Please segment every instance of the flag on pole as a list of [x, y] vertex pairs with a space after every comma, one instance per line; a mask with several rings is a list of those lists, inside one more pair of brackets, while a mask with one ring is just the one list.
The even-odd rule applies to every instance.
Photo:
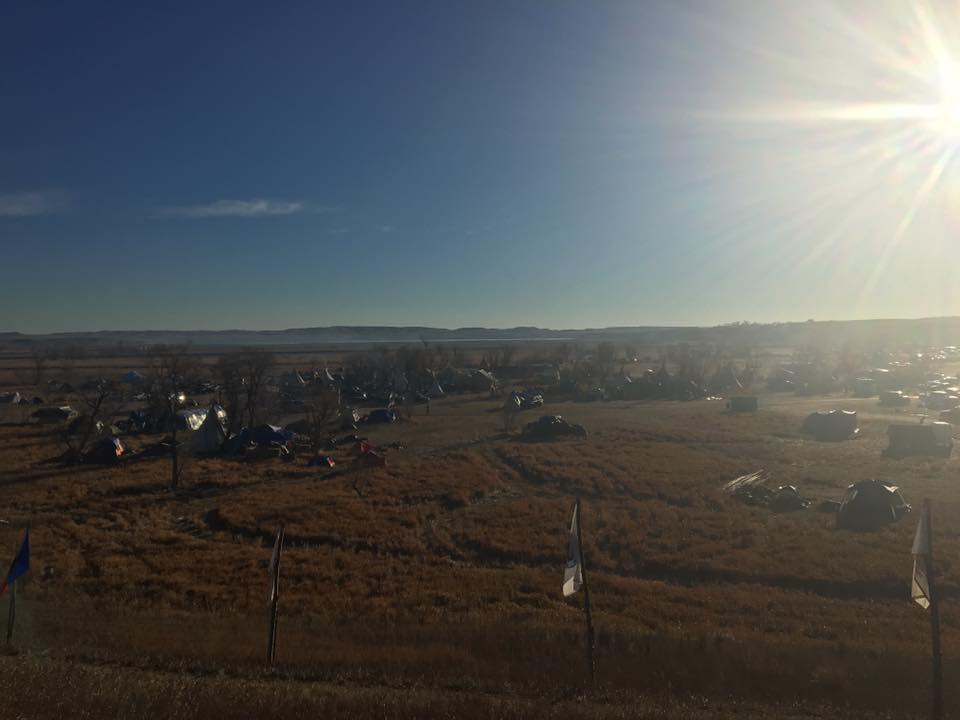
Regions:
[[278, 567], [283, 539], [283, 528], [281, 527], [277, 534], [269, 566], [268, 572], [270, 576], [270, 601], [273, 602], [276, 598], [278, 590]]
[[928, 576], [928, 564], [930, 552], [929, 544], [928, 519], [925, 507], [916, 531], [912, 549], [912, 553], [914, 557], [914, 562], [911, 589], [911, 599], [926, 610], [930, 605], [930, 594]]
[[29, 531], [25, 530], [22, 542], [16, 555], [0, 587], [0, 595], [6, 592], [10, 584], [29, 571], [30, 567], [29, 536]]
[[564, 579], [562, 588], [564, 598], [572, 595], [579, 591], [583, 585], [582, 558], [579, 537], [579, 532], [577, 519], [578, 515], [577, 510], [578, 502], [575, 506], [569, 534], [568, 556], [564, 571]]

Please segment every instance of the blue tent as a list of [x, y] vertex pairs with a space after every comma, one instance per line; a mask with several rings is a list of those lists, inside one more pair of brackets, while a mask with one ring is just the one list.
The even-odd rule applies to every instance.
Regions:
[[241, 444], [254, 443], [258, 445], [281, 444], [285, 444], [293, 438], [293, 433], [276, 426], [265, 424], [252, 429], [246, 428], [241, 431], [240, 436]]

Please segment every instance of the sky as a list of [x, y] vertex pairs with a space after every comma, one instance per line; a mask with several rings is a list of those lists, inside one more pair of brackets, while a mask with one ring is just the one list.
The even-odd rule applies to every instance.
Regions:
[[346, 2], [16, 3], [4, 7], [0, 29], [0, 331], [43, 332], [113, 329], [273, 329], [330, 325], [536, 326], [556, 328], [960, 315], [960, 176], [955, 160], [960, 134], [960, 9], [951, 3], [898, 0], [792, 1], [605, 0], [367, 1]]

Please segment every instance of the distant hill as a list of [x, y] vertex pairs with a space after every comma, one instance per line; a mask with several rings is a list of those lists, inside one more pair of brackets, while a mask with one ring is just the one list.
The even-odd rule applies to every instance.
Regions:
[[158, 330], [81, 332], [32, 335], [13, 332], [0, 332], [0, 345], [9, 350], [24, 349], [37, 342], [52, 342], [95, 348], [123, 348], [130, 351], [156, 344], [182, 345], [211, 350], [246, 347], [268, 347], [280, 349], [314, 349], [431, 343], [507, 344], [544, 341], [592, 343], [606, 341], [644, 346], [683, 343], [716, 343], [766, 347], [819, 346], [825, 348], [838, 348], [842, 346], [882, 348], [960, 345], [960, 317], [839, 321], [817, 321], [763, 324], [748, 323], [710, 327], [618, 327], [556, 330], [533, 327], [493, 328], [474, 327], [453, 329], [413, 326], [336, 326], [263, 331], [247, 330], [197, 331]]

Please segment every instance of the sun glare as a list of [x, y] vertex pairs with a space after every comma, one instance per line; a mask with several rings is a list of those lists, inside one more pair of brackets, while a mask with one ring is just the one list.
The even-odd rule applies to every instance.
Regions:
[[945, 60], [940, 63], [938, 75], [939, 102], [937, 107], [936, 118], [941, 132], [950, 139], [960, 139], [960, 66], [955, 60]]

